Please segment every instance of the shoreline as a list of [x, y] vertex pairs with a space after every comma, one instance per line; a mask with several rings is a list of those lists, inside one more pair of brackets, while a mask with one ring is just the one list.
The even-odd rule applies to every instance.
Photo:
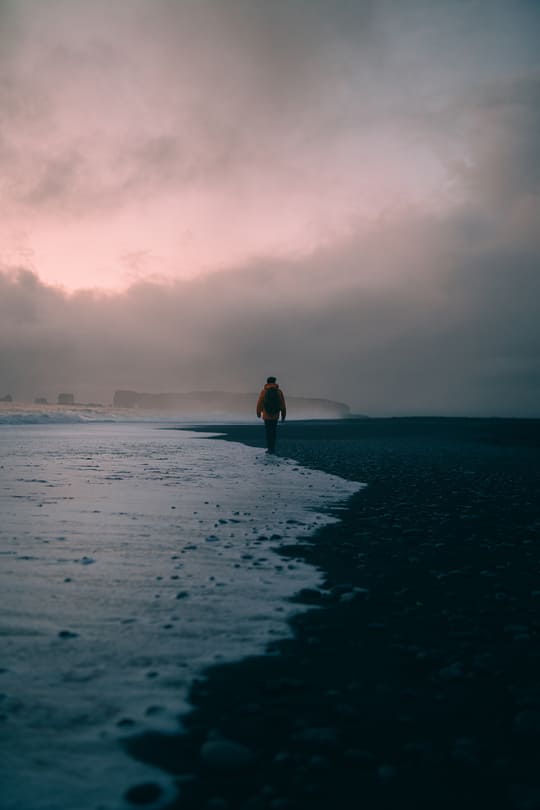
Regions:
[[[191, 690], [192, 711], [182, 721], [185, 733], [174, 735], [148, 734], [125, 743], [131, 755], [176, 775], [180, 799], [170, 807], [263, 810], [341, 807], [351, 806], [433, 808], [486, 806], [524, 810], [540, 806], [540, 783], [536, 768], [540, 731], [540, 591], [538, 583], [540, 564], [539, 461], [533, 450], [540, 442], [540, 421], [403, 419], [330, 422], [288, 422], [278, 428], [278, 452], [305, 465], [368, 484], [336, 513], [341, 522], [321, 529], [309, 542], [290, 546], [286, 554], [309, 562], [324, 572], [324, 587], [299, 594], [297, 600], [316, 608], [292, 618], [293, 639], [274, 643], [265, 654], [211, 669]], [[221, 438], [262, 447], [262, 425], [211, 425]]]
[[63, 806], [86, 810], [125, 807], [122, 797], [137, 780], [160, 777], [161, 800], [175, 796], [168, 779], [128, 757], [118, 741], [138, 731], [177, 732], [179, 713], [189, 711], [187, 696], [193, 680], [212, 664], [264, 653], [269, 642], [289, 635], [288, 617], [302, 608], [289, 601], [300, 589], [318, 586], [321, 577], [313, 567], [276, 558], [270, 547], [306, 536], [329, 520], [319, 511], [320, 504], [340, 504], [357, 486], [290, 462], [268, 463], [259, 452], [239, 443], [209, 441], [206, 433], [165, 431], [148, 424], [60, 424], [2, 429], [1, 552], [0, 587], [3, 597], [0, 720], [4, 733], [0, 750], [3, 809], [44, 810]]

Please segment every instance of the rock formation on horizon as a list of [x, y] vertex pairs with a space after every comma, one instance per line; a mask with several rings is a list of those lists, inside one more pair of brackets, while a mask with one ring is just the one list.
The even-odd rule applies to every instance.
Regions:
[[[135, 408], [173, 412], [178, 415], [191, 417], [192, 416], [235, 417], [254, 416], [258, 393], [236, 393], [221, 391], [195, 391], [187, 393], [143, 393], [130, 390], [116, 390], [114, 396], [114, 407]], [[350, 408], [347, 404], [324, 399], [295, 397], [286, 395], [288, 414], [292, 418], [344, 418], [350, 415]]]

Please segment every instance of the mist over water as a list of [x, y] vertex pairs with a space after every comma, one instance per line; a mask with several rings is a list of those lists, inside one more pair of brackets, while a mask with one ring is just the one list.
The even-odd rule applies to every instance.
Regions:
[[[153, 392], [188, 392], [194, 390], [257, 391], [270, 373], [276, 375], [286, 395], [328, 398], [349, 404], [353, 412], [375, 415], [432, 414], [452, 415], [537, 416], [538, 390], [537, 358], [540, 350], [536, 305], [540, 292], [533, 241], [521, 243], [519, 261], [498, 255], [496, 246], [488, 246], [472, 264], [464, 251], [459, 262], [441, 259], [431, 241], [441, 230], [434, 226], [427, 245], [417, 242], [406, 265], [404, 256], [394, 263], [391, 283], [376, 275], [373, 282], [349, 269], [367, 260], [358, 244], [292, 267], [275, 263], [261, 271], [253, 270], [217, 274], [196, 282], [178, 282], [170, 285], [144, 284], [114, 296], [81, 293], [67, 296], [26, 272], [0, 277], [0, 360], [2, 393], [30, 401], [41, 395], [54, 402], [59, 391], [74, 392], [78, 401], [111, 403], [116, 388]], [[325, 266], [334, 267], [332, 275], [322, 275]]]

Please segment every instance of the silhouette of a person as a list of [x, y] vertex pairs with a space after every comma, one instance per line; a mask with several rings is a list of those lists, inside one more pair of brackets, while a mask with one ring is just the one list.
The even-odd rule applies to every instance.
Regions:
[[271, 454], [275, 453], [277, 426], [280, 416], [283, 422], [286, 417], [286, 405], [284, 396], [276, 381], [276, 377], [269, 376], [266, 383], [260, 393], [257, 403], [256, 412], [258, 418], [263, 418], [265, 427], [267, 452]]

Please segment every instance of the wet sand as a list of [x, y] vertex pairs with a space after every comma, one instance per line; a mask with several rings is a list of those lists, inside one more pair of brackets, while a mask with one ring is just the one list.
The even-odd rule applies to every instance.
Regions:
[[[321, 529], [310, 542], [289, 547], [287, 554], [318, 566], [324, 573], [324, 584], [297, 597], [315, 608], [292, 619], [294, 638], [273, 644], [268, 654], [213, 668], [191, 690], [192, 711], [183, 721], [186, 733], [174, 735], [149, 734], [129, 740], [128, 748], [133, 757], [176, 774], [180, 794], [174, 808], [221, 810], [303, 810], [309, 808], [540, 808], [540, 420], [394, 419], [280, 424], [277, 451], [305, 465], [369, 484], [338, 514], [342, 522]], [[261, 447], [264, 429], [258, 424], [221, 428], [231, 440]], [[152, 800], [152, 785], [141, 786], [128, 797], [135, 805]]]
[[305, 609], [289, 600], [301, 589], [320, 586], [321, 576], [313, 566], [279, 557], [273, 550], [334, 521], [317, 510], [323, 505], [335, 507], [360, 488], [357, 484], [272, 457], [239, 443], [209, 440], [208, 435], [168, 429], [162, 424], [93, 422], [85, 424], [8, 425], [0, 427], [2, 454], [0, 466], [0, 644], [0, 805], [3, 810], [119, 810], [126, 807], [123, 796], [135, 782], [155, 780], [161, 796], [154, 810], [176, 795], [168, 775], [128, 758], [119, 740], [146, 731], [177, 732], [179, 714], [191, 708], [186, 698], [193, 680], [209, 666], [265, 652], [268, 642], [290, 637], [289, 618]]

